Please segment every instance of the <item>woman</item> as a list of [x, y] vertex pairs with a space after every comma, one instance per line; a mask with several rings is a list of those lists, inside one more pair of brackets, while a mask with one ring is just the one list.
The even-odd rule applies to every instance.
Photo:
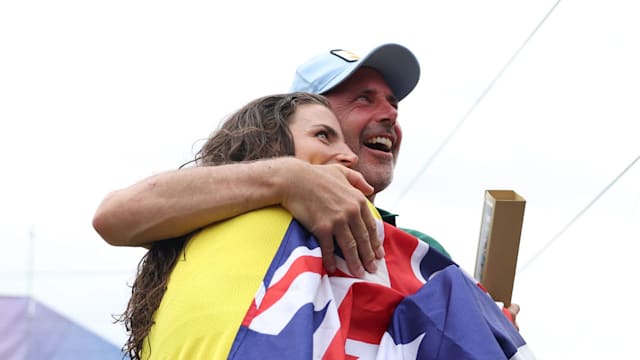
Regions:
[[[232, 115], [214, 132], [196, 155], [194, 162], [199, 166], [210, 166], [282, 156], [293, 156], [313, 164], [326, 164], [335, 163], [350, 167], [357, 161], [357, 157], [346, 145], [337, 119], [329, 107], [327, 100], [323, 96], [304, 93], [294, 93], [268, 96], [252, 101]], [[154, 314], [160, 305], [172, 271], [179, 260], [185, 260], [188, 264], [191, 251], [183, 251], [190, 235], [155, 243], [140, 263], [137, 277], [132, 287], [132, 295], [125, 312], [120, 318], [130, 335], [124, 348], [132, 359], [139, 359], [143, 353], [143, 347], [147, 345], [147, 351], [153, 351], [155, 346], [143, 343], [152, 329]], [[264, 272], [250, 270], [254, 281], [248, 281], [246, 271], [242, 275], [247, 280], [240, 285], [241, 291], [234, 289], [227, 293], [220, 289], [220, 294], [234, 294], [239, 299], [248, 299], [248, 303], [223, 311], [224, 320], [217, 322], [231, 340], [239, 325], [238, 310], [244, 315]], [[247, 263], [253, 265], [257, 262], [263, 262], [262, 267], [266, 267], [270, 258], [265, 253], [253, 252], [255, 256]], [[230, 265], [242, 272], [245, 265]], [[228, 283], [220, 279], [221, 288]], [[227, 273], [224, 278], [234, 278]]]
[[[316, 359], [417, 359], [529, 359], [525, 342], [487, 294], [451, 260], [418, 239], [390, 225], [382, 225], [377, 212], [371, 208], [379, 223], [379, 233], [386, 257], [377, 261], [378, 272], [355, 278], [338, 255], [336, 271], [327, 274], [322, 264], [320, 247], [314, 237], [282, 208], [275, 206], [252, 211], [205, 227], [192, 236], [154, 245], [141, 265], [124, 321], [131, 335], [126, 347], [132, 358], [193, 359]], [[340, 164], [351, 167], [357, 160], [345, 143], [337, 120], [321, 96], [296, 93], [265, 97], [251, 103], [232, 116], [206, 143], [196, 157], [198, 166], [215, 165], [278, 156], [294, 156], [313, 164]]]

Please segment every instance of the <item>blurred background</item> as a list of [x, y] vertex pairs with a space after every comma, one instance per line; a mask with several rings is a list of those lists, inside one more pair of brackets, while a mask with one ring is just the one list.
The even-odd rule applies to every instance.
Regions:
[[[112, 320], [125, 309], [135, 269], [144, 249], [112, 247], [103, 242], [90, 225], [95, 209], [107, 193], [151, 175], [175, 168], [192, 157], [199, 144], [226, 115], [258, 96], [287, 91], [297, 65], [326, 49], [343, 48], [362, 55], [381, 43], [394, 42], [410, 47], [422, 64], [421, 80], [414, 92], [400, 104], [400, 121], [404, 131], [403, 147], [392, 186], [377, 197], [376, 205], [400, 214], [398, 225], [421, 230], [439, 240], [462, 267], [473, 273], [485, 189], [511, 189], [527, 199], [513, 299], [522, 309], [518, 319], [522, 334], [539, 359], [576, 358], [595, 359], [625, 357], [636, 353], [634, 329], [640, 318], [636, 257], [640, 235], [640, 106], [640, 54], [638, 6], [634, 1], [401, 1], [326, 1], [310, 4], [293, 1], [180, 2], [136, 1], [61, 1], [7, 1], [0, 3], [0, 159], [4, 169], [0, 189], [0, 297], [19, 303], [18, 315], [1, 315], [0, 333], [26, 333], [28, 314], [41, 306], [71, 324], [55, 331], [70, 337], [91, 336], [106, 358], [120, 359], [117, 351], [127, 338], [123, 327]], [[15, 349], [4, 353], [19, 358]]]

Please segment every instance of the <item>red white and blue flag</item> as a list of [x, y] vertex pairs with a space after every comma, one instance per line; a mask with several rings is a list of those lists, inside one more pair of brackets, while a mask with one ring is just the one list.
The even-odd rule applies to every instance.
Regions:
[[487, 293], [452, 261], [416, 238], [390, 225], [384, 224], [384, 239], [385, 259], [378, 261], [378, 271], [361, 279], [350, 275], [343, 260], [338, 260], [338, 271], [328, 275], [322, 265], [320, 248], [315, 239], [294, 220], [290, 225], [234, 341], [229, 355], [230, 359], [528, 359], [534, 358], [524, 340]]

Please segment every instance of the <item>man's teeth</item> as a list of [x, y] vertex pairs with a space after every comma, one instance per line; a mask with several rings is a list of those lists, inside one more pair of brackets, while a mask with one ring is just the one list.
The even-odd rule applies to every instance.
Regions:
[[390, 150], [392, 146], [392, 142], [389, 138], [377, 136], [379, 137], [370, 138], [367, 142], [367, 144], [372, 145], [382, 145], [386, 150]]

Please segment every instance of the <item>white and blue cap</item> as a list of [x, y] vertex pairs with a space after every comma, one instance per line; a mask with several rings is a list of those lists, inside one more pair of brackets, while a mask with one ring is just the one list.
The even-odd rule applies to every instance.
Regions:
[[420, 77], [420, 67], [417, 59], [413, 53], [405, 47], [397, 44], [384, 44], [374, 49], [362, 58], [350, 51], [339, 49], [329, 51], [311, 59], [297, 68], [291, 89], [292, 92], [307, 92], [319, 94], [324, 94], [340, 84], [361, 67], [369, 67], [378, 71], [383, 77], [393, 93], [399, 101], [406, 97], [415, 87]]

